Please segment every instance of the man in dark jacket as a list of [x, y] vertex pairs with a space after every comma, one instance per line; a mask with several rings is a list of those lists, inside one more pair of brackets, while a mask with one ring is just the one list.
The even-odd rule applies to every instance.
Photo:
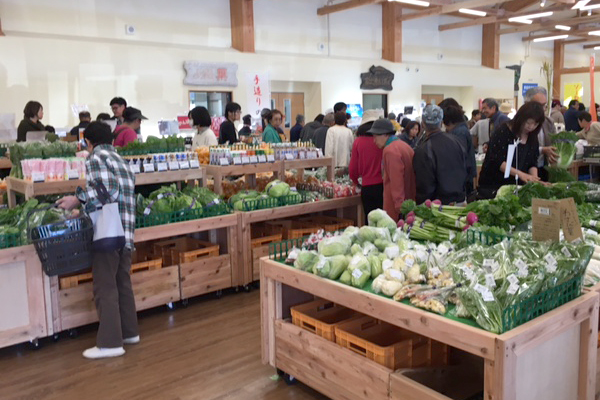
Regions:
[[301, 140], [304, 142], [310, 142], [313, 140], [315, 131], [319, 128], [322, 127], [322, 123], [324, 118], [324, 114], [319, 114], [314, 121], [309, 123], [304, 126], [301, 132]]
[[314, 136], [312, 140], [313, 143], [316, 147], [321, 149], [323, 154], [325, 154], [325, 147], [327, 132], [331, 126], [335, 125], [335, 119], [333, 113], [329, 113], [324, 117], [322, 126], [315, 131]]
[[301, 136], [301, 132], [305, 124], [305, 119], [303, 115], [299, 114], [296, 117], [296, 124], [291, 128], [290, 133], [290, 140], [291, 142], [295, 142], [299, 141]]
[[465, 185], [466, 193], [468, 197], [474, 191], [474, 179], [477, 174], [477, 170], [474, 146], [473, 146], [471, 134], [466, 122], [464, 122], [464, 113], [460, 107], [450, 106], [443, 109], [443, 122], [446, 127], [446, 132], [447, 132], [459, 139], [460, 142], [466, 155], [466, 171], [467, 175]]
[[83, 111], [79, 113], [79, 117], [80, 123], [70, 131], [70, 136], [74, 137], [78, 139], [79, 139], [79, 135], [80, 131], [81, 130], [85, 129], [91, 122], [91, 114], [87, 111]]
[[571, 100], [569, 104], [569, 109], [564, 113], [565, 127], [566, 131], [578, 132], [580, 129], [578, 122], [579, 106], [579, 102], [576, 100]]
[[417, 186], [416, 191], [416, 201], [418, 205], [429, 199], [434, 200], [439, 199], [444, 205], [461, 203], [466, 200], [465, 183], [467, 179], [467, 173], [465, 152], [458, 138], [453, 135], [442, 132], [441, 125], [443, 118], [443, 112], [440, 107], [433, 105], [428, 105], [423, 112], [423, 119], [426, 129], [426, 138], [415, 151], [413, 162], [413, 168], [415, 172]]

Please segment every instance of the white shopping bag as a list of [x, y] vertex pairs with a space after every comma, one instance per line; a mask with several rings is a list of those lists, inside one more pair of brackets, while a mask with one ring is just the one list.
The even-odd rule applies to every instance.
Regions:
[[103, 206], [89, 215], [93, 223], [94, 234], [93, 237], [93, 251], [106, 252], [123, 249], [125, 242], [125, 236], [117, 201], [112, 203], [106, 188], [102, 182], [97, 181], [91, 184], [96, 192], [99, 199]]

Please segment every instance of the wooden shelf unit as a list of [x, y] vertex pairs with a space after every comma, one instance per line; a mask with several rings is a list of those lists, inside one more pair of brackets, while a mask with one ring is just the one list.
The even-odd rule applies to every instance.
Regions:
[[223, 178], [231, 176], [247, 176], [247, 181], [252, 187], [256, 187], [256, 174], [272, 172], [277, 178], [283, 178], [283, 162], [279, 161], [270, 163], [264, 163], [228, 166], [206, 165], [203, 166], [207, 177], [213, 177], [214, 181], [214, 192], [218, 194], [223, 194], [222, 186]]
[[327, 167], [327, 181], [333, 182], [335, 175], [335, 167], [333, 164], [333, 158], [327, 158], [288, 160], [283, 161], [284, 165], [284, 170], [297, 169], [297, 175], [299, 180], [302, 180], [304, 176], [304, 170], [307, 168], [314, 168]]

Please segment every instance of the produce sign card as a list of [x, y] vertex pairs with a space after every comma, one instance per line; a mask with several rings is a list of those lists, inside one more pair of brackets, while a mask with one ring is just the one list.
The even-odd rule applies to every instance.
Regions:
[[572, 242], [578, 240], [583, 240], [583, 235], [580, 221], [578, 215], [575, 203], [573, 198], [566, 199], [560, 200], [561, 206], [561, 224], [563, 232], [565, 238], [568, 242]]
[[538, 199], [532, 199], [532, 226], [533, 240], [538, 241], [551, 241], [558, 242], [560, 235], [561, 213], [560, 215], [561, 208], [560, 203], [557, 201]]

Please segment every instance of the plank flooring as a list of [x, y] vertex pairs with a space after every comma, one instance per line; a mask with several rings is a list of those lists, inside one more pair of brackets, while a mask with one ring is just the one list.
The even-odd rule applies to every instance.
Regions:
[[259, 291], [249, 293], [229, 294], [218, 300], [214, 298], [191, 300], [189, 307], [170, 310], [163, 308], [144, 313], [140, 318], [141, 344], [126, 347], [126, 356], [114, 359], [90, 361], [80, 356], [83, 350], [94, 345], [95, 327], [82, 328], [76, 340], [64, 336], [56, 343], [46, 339], [39, 350], [33, 350], [27, 345], [20, 345], [0, 350], [0, 400], [78, 400], [82, 399], [105, 400], [242, 400], [279, 400], [284, 399], [301, 400], [328, 399], [300, 383], [290, 387], [281, 380], [274, 380], [275, 369], [261, 364], [260, 349], [260, 308]]

